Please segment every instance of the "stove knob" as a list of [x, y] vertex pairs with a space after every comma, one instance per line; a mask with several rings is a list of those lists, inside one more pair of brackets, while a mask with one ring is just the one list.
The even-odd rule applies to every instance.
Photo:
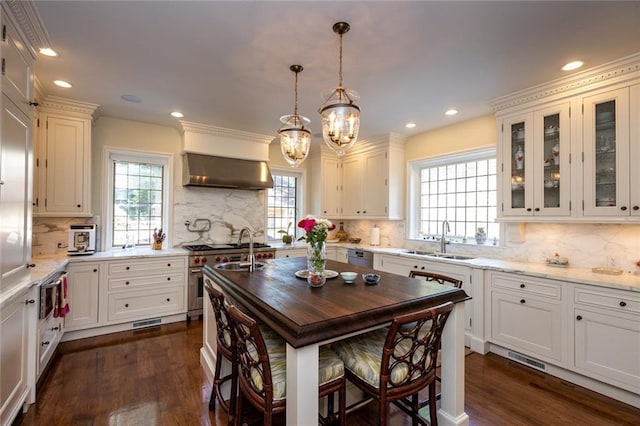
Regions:
[[207, 263], [208, 259], [206, 257], [202, 257], [201, 260], [201, 262], [204, 263], [202, 264]]
[[216, 256], [215, 258], [215, 262], [218, 263], [220, 263], [221, 259], [221, 258], [220, 256]]
[[258, 259], [262, 259], [262, 254], [257, 254], [256, 257]]
[[199, 257], [195, 257], [194, 259], [194, 263], [197, 264], [201, 263], [200, 262], [200, 258]]
[[229, 261], [227, 257], [223, 257], [225, 258], [222, 258], [222, 262], [225, 263]]
[[272, 253], [268, 253], [268, 257], [271, 258], [275, 257], [274, 256], [274, 254]]

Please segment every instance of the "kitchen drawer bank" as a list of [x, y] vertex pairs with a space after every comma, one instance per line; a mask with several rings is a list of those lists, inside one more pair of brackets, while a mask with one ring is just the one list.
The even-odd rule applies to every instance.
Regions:
[[65, 319], [65, 333], [61, 340], [65, 341], [185, 320], [187, 308], [187, 252], [181, 249], [169, 249], [157, 251], [146, 249], [99, 252], [89, 257], [71, 258], [67, 267], [69, 275], [69, 291], [68, 295], [71, 311]]

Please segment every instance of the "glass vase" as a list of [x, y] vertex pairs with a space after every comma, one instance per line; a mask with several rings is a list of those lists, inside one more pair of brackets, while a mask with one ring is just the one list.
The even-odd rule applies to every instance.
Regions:
[[313, 287], [320, 287], [324, 285], [326, 281], [325, 273], [326, 257], [326, 252], [325, 241], [320, 241], [322, 242], [309, 243], [307, 251], [307, 268], [308, 272], [307, 279], [308, 284]]

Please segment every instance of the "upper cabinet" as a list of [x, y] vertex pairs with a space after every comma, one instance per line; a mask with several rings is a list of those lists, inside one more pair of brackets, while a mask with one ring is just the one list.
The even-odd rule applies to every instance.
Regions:
[[20, 38], [17, 30], [12, 24], [6, 15], [2, 14], [2, 71], [1, 76], [2, 90], [9, 98], [13, 100], [17, 107], [25, 113], [31, 115], [33, 99], [33, 86], [34, 78], [33, 71], [35, 60], [28, 48], [28, 44]]
[[405, 179], [404, 140], [397, 135], [390, 134], [381, 137], [359, 141], [349, 154], [340, 159], [322, 150], [314, 156], [312, 163], [312, 210], [314, 214], [328, 218], [361, 219], [404, 219]]
[[640, 53], [577, 75], [494, 100], [498, 127], [498, 153], [501, 164], [499, 183], [499, 219], [503, 221], [606, 222], [638, 221], [640, 217], [640, 187], [633, 183], [640, 181], [640, 169], [634, 166], [640, 163]]
[[45, 216], [83, 217], [92, 215], [90, 202], [91, 180], [91, 125], [92, 115], [98, 105], [49, 96], [40, 107], [39, 126], [39, 135], [36, 148], [35, 170], [38, 175], [38, 187], [34, 189], [34, 216]]

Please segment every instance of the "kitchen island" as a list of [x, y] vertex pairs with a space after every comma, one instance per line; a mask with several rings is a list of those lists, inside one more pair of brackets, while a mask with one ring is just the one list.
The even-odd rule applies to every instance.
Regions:
[[[352, 284], [345, 284], [341, 278], [330, 279], [322, 288], [311, 288], [305, 280], [296, 278], [295, 271], [306, 269], [306, 257], [270, 260], [264, 268], [251, 272], [242, 272], [205, 267], [205, 277], [222, 290], [232, 303], [240, 305], [280, 334], [287, 341], [287, 425], [309, 425], [317, 423], [318, 403], [318, 383], [317, 370], [308, 367], [318, 363], [318, 349], [321, 345], [386, 325], [396, 316], [431, 307], [450, 301], [456, 304], [445, 327], [442, 340], [442, 401], [438, 415], [440, 423], [446, 425], [468, 425], [468, 417], [464, 411], [464, 303], [469, 298], [464, 291], [376, 270], [381, 277], [379, 285], [367, 286], [360, 277]], [[338, 271], [372, 272], [371, 270], [328, 260], [326, 269]]]

